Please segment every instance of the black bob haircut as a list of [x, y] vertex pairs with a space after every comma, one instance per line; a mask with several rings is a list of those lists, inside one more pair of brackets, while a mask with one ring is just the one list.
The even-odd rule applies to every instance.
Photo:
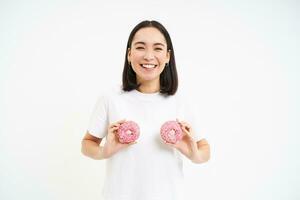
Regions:
[[171, 39], [169, 34], [165, 27], [160, 23], [156, 21], [151, 21], [145, 20], [136, 25], [131, 32], [127, 44], [126, 51], [125, 60], [122, 78], [122, 89], [125, 91], [130, 91], [134, 89], [138, 89], [140, 85], [136, 80], [136, 73], [134, 72], [127, 59], [128, 55], [128, 51], [131, 47], [133, 38], [138, 30], [149, 27], [153, 27], [159, 30], [163, 35], [166, 41], [167, 45], [167, 49], [170, 53], [170, 59], [168, 64], [160, 74], [160, 93], [167, 95], [174, 95], [178, 88], [178, 78], [175, 60], [174, 51]]

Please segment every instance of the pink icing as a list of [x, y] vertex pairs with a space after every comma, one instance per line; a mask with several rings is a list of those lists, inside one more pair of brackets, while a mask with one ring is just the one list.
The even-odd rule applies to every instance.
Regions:
[[120, 143], [129, 143], [133, 142], [138, 139], [140, 130], [138, 124], [132, 121], [127, 121], [123, 123], [119, 126], [118, 132], [117, 130], [117, 135], [119, 139]]
[[167, 142], [170, 143], [174, 144], [178, 141], [182, 139], [183, 135], [182, 130], [178, 122], [176, 121], [166, 121], [161, 127], [160, 134], [162, 139]]

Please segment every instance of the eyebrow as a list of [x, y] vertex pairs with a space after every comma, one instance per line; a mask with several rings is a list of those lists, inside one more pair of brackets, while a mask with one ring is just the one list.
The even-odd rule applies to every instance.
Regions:
[[[136, 45], [140, 44], [144, 45], [147, 43], [140, 41], [136, 42], [133, 44]], [[153, 44], [154, 46], [158, 45], [165, 46], [164, 44], [158, 42]]]

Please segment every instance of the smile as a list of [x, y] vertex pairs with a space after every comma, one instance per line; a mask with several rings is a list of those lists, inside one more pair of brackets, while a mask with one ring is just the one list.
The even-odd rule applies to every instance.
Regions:
[[154, 64], [141, 64], [140, 66], [146, 69], [152, 69], [158, 66]]

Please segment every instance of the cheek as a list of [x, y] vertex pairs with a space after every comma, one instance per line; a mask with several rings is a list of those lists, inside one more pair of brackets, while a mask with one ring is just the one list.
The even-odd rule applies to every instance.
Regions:
[[160, 60], [166, 60], [167, 58], [167, 53], [165, 52], [158, 52], [155, 56]]
[[165, 63], [167, 59], [167, 57], [163, 55], [158, 56], [157, 58], [161, 64], [165, 64]]
[[131, 58], [135, 60], [138, 60], [143, 58], [143, 53], [141, 52], [134, 52], [131, 54]]

